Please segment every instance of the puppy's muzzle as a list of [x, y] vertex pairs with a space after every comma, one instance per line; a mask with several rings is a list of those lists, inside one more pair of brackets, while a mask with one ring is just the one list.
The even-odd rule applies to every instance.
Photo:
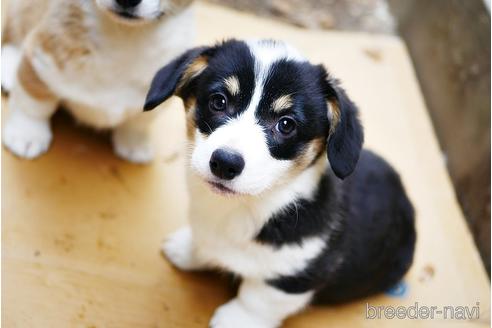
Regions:
[[221, 179], [227, 180], [231, 180], [240, 175], [244, 168], [245, 164], [243, 157], [238, 153], [234, 151], [230, 150], [222, 149], [218, 149], [213, 152], [209, 163], [211, 171], [215, 176]]

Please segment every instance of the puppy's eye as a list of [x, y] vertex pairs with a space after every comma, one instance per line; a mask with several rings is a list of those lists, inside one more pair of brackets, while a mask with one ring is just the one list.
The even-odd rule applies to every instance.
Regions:
[[222, 111], [226, 110], [227, 106], [227, 100], [225, 96], [223, 94], [219, 93], [215, 93], [210, 96], [209, 101], [209, 107], [211, 110], [218, 111]]
[[288, 135], [292, 134], [295, 130], [296, 128], [296, 124], [295, 120], [289, 117], [282, 117], [278, 122], [276, 127], [278, 131], [284, 135]]

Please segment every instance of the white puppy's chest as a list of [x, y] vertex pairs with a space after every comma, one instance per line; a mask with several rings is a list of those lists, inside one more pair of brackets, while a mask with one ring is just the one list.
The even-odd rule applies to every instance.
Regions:
[[109, 31], [96, 20], [90, 27], [90, 53], [67, 61], [61, 68], [56, 62], [51, 54], [39, 48], [34, 49], [33, 56], [33, 63], [37, 71], [43, 79], [78, 120], [97, 128], [110, 128], [122, 123], [130, 117], [142, 111], [146, 94], [152, 78], [156, 71], [179, 54], [191, 46], [192, 34], [192, 17], [191, 8], [153, 28], [147, 27], [133, 27], [134, 31], [129, 32], [128, 28], [120, 32], [116, 30]]
[[[55, 92], [60, 98], [70, 112], [78, 119], [83, 122], [98, 128], [114, 127], [141, 110], [145, 95], [145, 88], [148, 82], [143, 81], [146, 79], [132, 79], [133, 68], [122, 63], [122, 66], [118, 70], [113, 62], [95, 64], [76, 72], [65, 71], [57, 76], [53, 74], [54, 78]], [[148, 77], [147, 73], [141, 75]]]
[[234, 198], [227, 198], [212, 193], [201, 179], [189, 174], [189, 180], [191, 191], [191, 202], [190, 221], [197, 254], [201, 260], [248, 278], [263, 279], [273, 278], [282, 275], [291, 275], [303, 270], [323, 249], [326, 241], [319, 237], [307, 238], [300, 244], [288, 244], [278, 247], [258, 242], [254, 239], [262, 227], [275, 211], [290, 202], [291, 198], [296, 197], [297, 193], [291, 193], [288, 187], [285, 191], [266, 196], [261, 202], [251, 202]]

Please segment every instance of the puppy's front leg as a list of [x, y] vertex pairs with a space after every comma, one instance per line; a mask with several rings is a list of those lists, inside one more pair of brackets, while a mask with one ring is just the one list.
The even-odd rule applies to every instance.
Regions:
[[142, 164], [152, 161], [155, 155], [154, 151], [155, 151], [152, 139], [151, 127], [158, 112], [146, 112], [144, 113], [139, 113], [115, 128], [112, 135], [113, 147], [116, 154], [122, 158], [134, 163], [138, 163]]
[[242, 283], [239, 290], [238, 296], [234, 299], [218, 308], [215, 312], [210, 323], [210, 327], [215, 328], [240, 328], [244, 327], [267, 328], [271, 328], [278, 327], [285, 318], [301, 310], [308, 304], [312, 297], [313, 292], [309, 292], [298, 294], [289, 294], [273, 287], [260, 280], [251, 280], [245, 279]]
[[178, 230], [168, 237], [161, 247], [162, 251], [172, 264], [182, 270], [188, 271], [206, 269], [207, 267], [206, 263], [200, 259], [195, 251], [195, 247], [192, 232], [190, 227], [186, 226]]
[[50, 126], [50, 119], [57, 107], [58, 103], [58, 99], [38, 76], [31, 63], [27, 57], [23, 57], [17, 70], [17, 74], [14, 77], [9, 99], [9, 108], [10, 112], [3, 128], [3, 142], [6, 147], [15, 154], [21, 157], [32, 159], [47, 151], [52, 139], [52, 134]]

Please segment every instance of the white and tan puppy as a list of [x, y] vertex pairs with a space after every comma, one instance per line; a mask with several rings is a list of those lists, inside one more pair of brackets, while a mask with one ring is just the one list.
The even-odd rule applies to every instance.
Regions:
[[3, 129], [3, 143], [12, 153], [25, 158], [34, 158], [47, 151], [52, 140], [50, 118], [60, 105], [66, 108], [81, 122], [98, 129], [114, 129], [112, 139], [115, 152], [125, 159], [140, 163], [152, 160], [154, 152], [150, 135], [150, 127], [155, 115], [141, 112], [145, 96], [155, 71], [191, 45], [194, 31], [191, 0], [41, 0], [35, 1], [18, 0], [9, 2], [2, 47], [2, 87], [10, 93], [9, 106], [10, 112]]

